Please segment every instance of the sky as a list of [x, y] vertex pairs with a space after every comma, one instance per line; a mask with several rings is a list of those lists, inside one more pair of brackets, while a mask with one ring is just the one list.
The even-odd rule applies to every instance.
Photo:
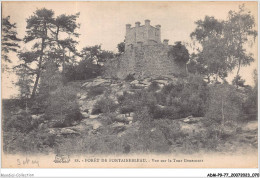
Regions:
[[[2, 16], [5, 17], [9, 15], [11, 17], [10, 21], [17, 24], [18, 37], [22, 38], [25, 36], [26, 26], [26, 19], [30, 17], [36, 10], [44, 7], [48, 9], [52, 9], [55, 13], [55, 17], [64, 13], [68, 15], [80, 12], [78, 21], [81, 25], [78, 31], [81, 34], [79, 38], [79, 50], [86, 46], [101, 44], [103, 49], [117, 51], [117, 44], [124, 40], [125, 32], [125, 25], [128, 24], [134, 25], [136, 21], [140, 21], [142, 26], [145, 19], [151, 20], [151, 25], [154, 26], [160, 23], [161, 27], [161, 39], [169, 39], [169, 44], [173, 44], [177, 41], [181, 41], [185, 43], [191, 43], [190, 34], [196, 27], [194, 22], [198, 20], [203, 19], [206, 15], [213, 16], [218, 19], [226, 19], [227, 15], [230, 10], [238, 10], [238, 6], [244, 3], [231, 1], [229, 2], [128, 2], [123, 2], [2, 2]], [[2, 98], [9, 98], [16, 95], [18, 90], [11, 82], [11, 81], [16, 79], [14, 75], [7, 76], [4, 72], [2, 75]], [[257, 68], [257, 40], [256, 43], [250, 50], [250, 52], [254, 53], [255, 62], [248, 67], [242, 68], [241, 72], [242, 78], [246, 78], [246, 84], [253, 85], [253, 80], [252, 76], [253, 70]], [[250, 10], [255, 18], [257, 24], [257, 2], [244, 2], [245, 3], [246, 8]], [[14, 64], [18, 62], [18, 59], [15, 54], [10, 54]], [[21, 43], [22, 49], [30, 49], [30, 47], [22, 45]], [[228, 77], [231, 79], [233, 75], [232, 74]]]

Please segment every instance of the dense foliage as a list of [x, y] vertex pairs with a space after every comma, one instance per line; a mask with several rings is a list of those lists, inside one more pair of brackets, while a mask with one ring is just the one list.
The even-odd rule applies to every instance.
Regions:
[[246, 66], [254, 61], [252, 54], [248, 52], [247, 48], [248, 44], [253, 43], [256, 37], [257, 33], [255, 29], [255, 22], [254, 18], [248, 10], [243, 5], [239, 7], [239, 12], [233, 11], [229, 11], [227, 20], [219, 20], [212, 17], [207, 16], [202, 20], [195, 22], [197, 26], [195, 30], [190, 35], [193, 40], [198, 44], [196, 47], [197, 51], [191, 55], [191, 60], [189, 63], [189, 71], [193, 73], [198, 73], [204, 75], [209, 81], [212, 76], [217, 82], [219, 76], [223, 81], [229, 72], [237, 68], [237, 75], [238, 77], [241, 66]]
[[174, 44], [176, 45], [173, 45], [170, 49], [168, 53], [169, 57], [170, 55], [176, 63], [184, 63], [186, 64], [189, 60], [189, 53], [186, 47], [182, 44], [181, 43], [180, 41], [179, 41]]
[[16, 23], [11, 23], [10, 20], [10, 16], [9, 16], [2, 19], [2, 25], [1, 46], [2, 54], [1, 52], [1, 57], [4, 61], [8, 62], [12, 62], [7, 54], [12, 51], [14, 52], [18, 52], [17, 51], [20, 47], [18, 43], [22, 40], [17, 37], [16, 27]]

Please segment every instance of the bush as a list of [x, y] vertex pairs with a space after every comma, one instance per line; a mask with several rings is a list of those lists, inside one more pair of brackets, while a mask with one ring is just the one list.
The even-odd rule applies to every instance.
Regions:
[[32, 122], [32, 118], [30, 114], [24, 111], [23, 111], [19, 113], [19, 114], [11, 116], [11, 117], [8, 121], [7, 119], [4, 126], [4, 130], [8, 131], [12, 130], [17, 131], [23, 133], [27, 133], [34, 129]]
[[245, 120], [257, 120], [258, 114], [258, 93], [257, 86], [253, 87], [255, 88], [249, 89], [247, 94], [246, 99], [243, 103], [243, 112]]
[[154, 91], [152, 92], [159, 90], [160, 88], [159, 84], [157, 82], [153, 81], [150, 85], [148, 89], [148, 91]]
[[[191, 76], [187, 78], [185, 79], [187, 80], [182, 79], [178, 79], [178, 81], [177, 82], [172, 84], [166, 85], [162, 88], [161, 92], [155, 95], [157, 101], [156, 103], [166, 106], [164, 110], [155, 108], [154, 112], [158, 112], [157, 116], [158, 115], [162, 115], [163, 114], [166, 116], [171, 116], [172, 114], [172, 119], [177, 118], [188, 117], [186, 116], [192, 115], [197, 117], [206, 115], [205, 114], [206, 110], [205, 110], [208, 97], [208, 87], [207, 85], [200, 76]], [[165, 115], [164, 113], [169, 113]]]
[[118, 106], [113, 99], [112, 99], [107, 96], [105, 96], [103, 97], [95, 103], [93, 107], [92, 114], [107, 113], [115, 112], [115, 111], [118, 107]]
[[119, 95], [117, 99], [118, 101], [119, 105], [120, 103], [120, 113], [122, 114], [126, 114], [132, 112], [134, 112], [135, 111], [136, 103], [139, 102], [134, 99], [133, 100], [133, 96], [128, 94], [129, 93], [124, 92], [124, 94], [120, 96]]
[[55, 122], [56, 120], [56, 125], [57, 127], [61, 127], [70, 126], [73, 122], [81, 120], [81, 114], [78, 105], [76, 101], [76, 92], [74, 88], [69, 86], [60, 86], [56, 91], [52, 93], [50, 98], [49, 100], [49, 104], [46, 110], [45, 114], [46, 118]]
[[125, 81], [131, 82], [131, 81], [135, 80], [134, 74], [128, 74], [125, 79]]
[[210, 122], [214, 122], [218, 124], [237, 123], [241, 117], [242, 105], [242, 99], [241, 97], [234, 86], [226, 85], [212, 85], [210, 89], [210, 93], [209, 97], [208, 106], [206, 114], [206, 117], [212, 121]]
[[143, 110], [144, 111], [140, 111], [140, 113], [137, 117], [144, 117], [138, 119], [141, 121], [139, 125], [135, 126], [135, 128], [126, 134], [121, 139], [126, 140], [130, 147], [130, 152], [137, 153], [145, 153], [149, 152], [156, 153], [165, 153], [170, 152], [171, 148], [175, 145], [175, 142], [176, 138], [180, 138], [184, 136], [180, 133], [180, 125], [177, 123], [167, 119], [153, 120], [146, 119], [149, 118], [147, 110]]
[[179, 108], [174, 107], [166, 106], [163, 108], [160, 107], [155, 105], [156, 106], [151, 106], [149, 107], [149, 111], [151, 114], [152, 118], [157, 119], [165, 118], [166, 119], [179, 119], [180, 117], [179, 112]]
[[184, 84], [185, 84], [183, 80], [179, 79], [178, 79], [176, 83], [174, 84], [165, 85], [162, 89], [162, 93], [166, 95], [168, 94], [175, 95], [179, 94], [183, 89], [184, 88]]
[[96, 105], [94, 105], [94, 109], [93, 107], [91, 114], [93, 115], [97, 115], [102, 113], [102, 111], [100, 107]]
[[76, 65], [66, 65], [65, 68], [65, 77], [68, 82], [71, 81], [80, 80], [84, 80], [91, 79], [96, 77], [101, 76], [104, 67], [100, 65], [94, 64], [93, 63], [91, 60], [84, 60], [86, 59], [82, 60]]
[[4, 145], [3, 150], [8, 153], [16, 153], [14, 154], [23, 153], [31, 154], [36, 153], [45, 153], [49, 152], [49, 150], [54, 148], [56, 145], [56, 136], [46, 132], [31, 131], [33, 132], [27, 133], [23, 133], [9, 132], [5, 132], [4, 135]]
[[108, 114], [104, 114], [100, 116], [99, 117], [99, 118], [104, 126], [110, 125], [110, 124], [114, 123], [115, 119], [117, 115], [116, 113], [106, 113]]
[[94, 86], [96, 87], [91, 87], [88, 91], [88, 96], [93, 97], [93, 98], [104, 93], [105, 89], [104, 87], [100, 86]]
[[120, 109], [120, 113], [123, 114], [128, 114], [132, 112], [134, 112], [134, 106], [130, 105], [126, 106], [122, 106]]
[[148, 89], [144, 90], [136, 91], [134, 95], [129, 95], [125, 93], [123, 96], [118, 97], [119, 102], [121, 107], [121, 113], [125, 114], [126, 113], [133, 112], [140, 113], [137, 111], [144, 109], [148, 109], [148, 114], [151, 119], [162, 119], [160, 118], [169, 119], [177, 119], [185, 117], [192, 115], [197, 117], [205, 115], [205, 111], [208, 94], [208, 87], [207, 85], [200, 76], [192, 76], [185, 79], [178, 79], [176, 83], [172, 83], [163, 87], [161, 91], [157, 92], [156, 91], [159, 86], [156, 82], [152, 83]]
[[245, 80], [242, 79], [240, 75], [238, 75], [232, 80], [232, 84], [238, 87], [238, 86], [243, 87], [244, 87]]

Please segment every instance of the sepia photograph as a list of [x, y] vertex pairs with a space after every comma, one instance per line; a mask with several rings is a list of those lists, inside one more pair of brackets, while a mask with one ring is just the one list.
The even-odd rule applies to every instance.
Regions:
[[90, 2], [12, 1], [2, 1], [1, 26], [1, 160], [2, 168], [258, 168], [258, 5], [258, 1], [184, 2], [157, 2], [153, 1], [135, 2], [128, 1], [104, 2], [94, 1]]

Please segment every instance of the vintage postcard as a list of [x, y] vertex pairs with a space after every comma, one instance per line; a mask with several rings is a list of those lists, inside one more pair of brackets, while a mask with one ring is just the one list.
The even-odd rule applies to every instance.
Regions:
[[258, 163], [258, 55], [258, 3], [253, 1], [225, 2], [130, 2], [94, 2], [28, 2], [2, 2], [1, 73], [1, 115], [2, 155], [1, 159], [3, 168], [258, 168]]

